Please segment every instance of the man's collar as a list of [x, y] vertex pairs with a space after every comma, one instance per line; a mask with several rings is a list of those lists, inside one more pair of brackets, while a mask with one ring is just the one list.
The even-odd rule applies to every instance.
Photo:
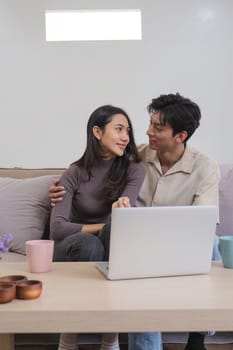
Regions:
[[[191, 173], [193, 168], [195, 157], [196, 151], [188, 146], [186, 146], [185, 150], [181, 158], [170, 168], [166, 174], [177, 172], [182, 172]], [[153, 163], [156, 165], [160, 164], [159, 161], [157, 151], [151, 150], [148, 145], [143, 147], [142, 151], [144, 154], [143, 161], [147, 163]]]

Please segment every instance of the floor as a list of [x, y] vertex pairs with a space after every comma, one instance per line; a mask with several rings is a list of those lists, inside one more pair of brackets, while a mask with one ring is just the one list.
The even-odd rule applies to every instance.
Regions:
[[[57, 350], [57, 346], [53, 345], [41, 346], [33, 346], [29, 345], [25, 346], [21, 345], [17, 345], [19, 346], [16, 346], [15, 350]], [[206, 350], [233, 350], [233, 344], [226, 344], [222, 345], [208, 345], [206, 346]], [[163, 350], [184, 350], [184, 345], [178, 344], [171, 344], [167, 345], [165, 344], [163, 348]], [[80, 346], [80, 350], [99, 350], [99, 345], [82, 345], [84, 346]], [[127, 345], [122, 345], [120, 350], [127, 350]]]

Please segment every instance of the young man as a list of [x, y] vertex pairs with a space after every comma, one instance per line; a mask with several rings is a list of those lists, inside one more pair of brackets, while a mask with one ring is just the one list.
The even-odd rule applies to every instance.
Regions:
[[[146, 176], [139, 194], [137, 204], [139, 206], [200, 205], [218, 205], [218, 193], [219, 171], [217, 164], [198, 151], [187, 146], [187, 142], [200, 124], [201, 114], [198, 105], [189, 99], [185, 98], [178, 94], [170, 94], [166, 95], [162, 95], [152, 100], [148, 107], [150, 118], [150, 123], [147, 132], [149, 139], [149, 145], [138, 146], [141, 156], [146, 168]], [[161, 334], [157, 332], [152, 333], [133, 333], [129, 334], [129, 350], [162, 350]], [[185, 350], [204, 350], [204, 334], [200, 333], [190, 333]], [[55, 185], [50, 188], [51, 203], [62, 200], [61, 196], [64, 195], [64, 188]], [[123, 200], [121, 205], [124, 206]]]
[[[200, 109], [194, 102], [177, 94], [161, 95], [159, 98], [153, 99], [148, 108], [150, 115], [150, 123], [147, 133], [149, 140], [149, 144], [139, 147], [140, 152], [142, 159], [146, 166], [146, 176], [138, 197], [138, 205], [143, 206], [196, 205], [218, 205], [218, 193], [219, 171], [217, 164], [198, 151], [187, 146], [187, 142], [199, 125], [201, 117]], [[158, 333], [135, 333], [129, 335], [130, 350], [157, 350], [162, 349]], [[184, 350], [204, 350], [204, 334], [200, 333], [190, 333], [188, 342]], [[216, 252], [214, 258], [219, 258]]]

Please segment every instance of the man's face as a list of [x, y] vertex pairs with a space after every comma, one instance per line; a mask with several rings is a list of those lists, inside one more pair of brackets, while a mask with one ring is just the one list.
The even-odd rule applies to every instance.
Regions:
[[177, 134], [173, 136], [173, 130], [169, 124], [163, 125], [161, 125], [159, 118], [159, 112], [155, 112], [151, 117], [150, 125], [149, 126], [147, 132], [148, 138], [149, 136], [149, 145], [150, 149], [163, 152], [170, 151], [174, 149], [175, 146], [176, 148], [177, 142]]

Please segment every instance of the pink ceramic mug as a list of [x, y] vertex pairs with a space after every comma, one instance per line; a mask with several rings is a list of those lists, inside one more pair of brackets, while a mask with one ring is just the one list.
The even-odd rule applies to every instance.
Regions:
[[26, 241], [25, 246], [26, 253], [28, 264], [29, 272], [38, 273], [47, 272], [51, 270], [52, 266], [53, 255], [54, 247], [54, 241], [52, 240], [29, 240], [31, 241]]

